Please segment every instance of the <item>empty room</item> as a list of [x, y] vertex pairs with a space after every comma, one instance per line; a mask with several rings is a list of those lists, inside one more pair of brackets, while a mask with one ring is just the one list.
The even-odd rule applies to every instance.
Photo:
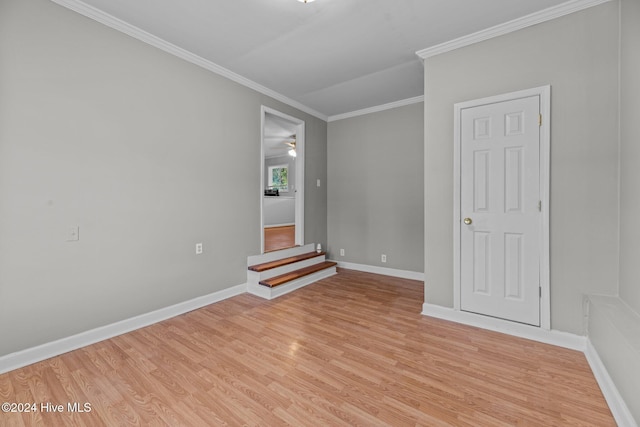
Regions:
[[234, 1], [0, 0], [0, 426], [250, 425], [261, 426], [638, 426], [640, 419], [640, 123], [640, 0], [238, 0]]

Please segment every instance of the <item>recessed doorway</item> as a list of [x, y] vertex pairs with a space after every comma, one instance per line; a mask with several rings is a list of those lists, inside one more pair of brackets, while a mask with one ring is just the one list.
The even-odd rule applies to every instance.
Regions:
[[277, 111], [268, 107], [262, 106], [261, 113], [262, 122], [261, 145], [261, 216], [261, 253], [304, 244], [304, 147], [305, 125], [304, 121]]

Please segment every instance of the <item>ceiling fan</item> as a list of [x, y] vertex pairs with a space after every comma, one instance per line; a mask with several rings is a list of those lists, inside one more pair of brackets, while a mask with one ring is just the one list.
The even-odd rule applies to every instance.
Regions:
[[296, 136], [295, 134], [288, 137], [293, 140], [291, 141], [284, 141], [283, 143], [289, 146], [291, 150], [287, 151], [290, 156], [295, 157], [297, 156], [296, 149]]

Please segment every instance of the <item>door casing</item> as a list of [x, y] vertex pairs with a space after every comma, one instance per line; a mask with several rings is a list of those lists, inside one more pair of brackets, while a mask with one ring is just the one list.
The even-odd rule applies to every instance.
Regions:
[[551, 329], [550, 302], [550, 250], [549, 233], [550, 193], [550, 101], [551, 87], [548, 85], [454, 104], [454, 169], [453, 240], [453, 248], [454, 310], [461, 311], [461, 166], [461, 114], [464, 109], [534, 96], [540, 96], [540, 112], [542, 116], [542, 123], [540, 127], [540, 193], [542, 220], [541, 228], [540, 279], [541, 294], [540, 303], [540, 327], [547, 330]]

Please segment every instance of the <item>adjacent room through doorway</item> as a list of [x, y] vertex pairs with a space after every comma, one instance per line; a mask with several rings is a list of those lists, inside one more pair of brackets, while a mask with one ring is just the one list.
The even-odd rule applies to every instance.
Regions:
[[261, 227], [262, 253], [291, 247], [304, 244], [303, 230], [304, 206], [304, 137], [305, 129], [303, 121], [264, 106], [262, 112], [262, 149], [261, 196], [262, 202]]

